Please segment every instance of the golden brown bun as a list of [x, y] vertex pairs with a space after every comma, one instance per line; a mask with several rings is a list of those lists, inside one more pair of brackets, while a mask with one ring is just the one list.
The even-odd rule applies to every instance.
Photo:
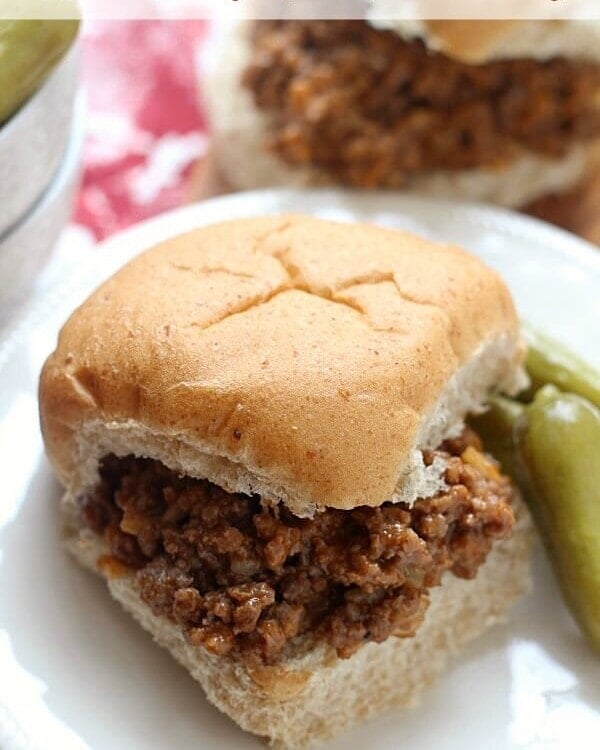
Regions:
[[187, 644], [179, 628], [164, 617], [156, 617], [140, 599], [130, 574], [111, 576], [110, 567], [96, 562], [107, 550], [102, 540], [88, 531], [81, 531], [69, 520], [77, 514], [71, 501], [67, 498], [63, 505], [68, 527], [67, 546], [81, 564], [106, 578], [111, 594], [202, 686], [209, 700], [246, 730], [269, 738], [272, 746], [281, 750], [297, 750], [323, 741], [367, 718], [395, 708], [415, 706], [426, 688], [442, 674], [450, 658], [490, 627], [507, 619], [508, 610], [517, 597], [529, 588], [529, 550], [532, 532], [528, 513], [520, 502], [516, 504], [517, 524], [511, 538], [496, 544], [474, 580], [463, 580], [446, 572], [441, 586], [431, 590], [431, 603], [425, 618], [415, 637], [403, 639], [391, 637], [381, 644], [368, 643], [349, 659], [340, 659], [322, 645], [307, 651], [300, 646], [299, 653], [277, 666], [250, 669], [230, 658], [210, 656], [204, 649]]
[[212, 480], [229, 491], [256, 492], [271, 501], [283, 500], [296, 514], [307, 515], [326, 506], [344, 508], [427, 495], [438, 489], [440, 480], [419, 466], [420, 448], [435, 447], [448, 432], [456, 431], [466, 412], [479, 408], [491, 389], [518, 387], [522, 354], [516, 314], [509, 293], [498, 275], [466, 252], [403, 233], [362, 224], [345, 224], [294, 216], [240, 220], [204, 228], [168, 241], [137, 257], [95, 292], [71, 317], [60, 333], [58, 348], [45, 363], [40, 384], [41, 420], [47, 451], [63, 483], [76, 494], [96, 482], [98, 460], [107, 453], [148, 455], [183, 473]]

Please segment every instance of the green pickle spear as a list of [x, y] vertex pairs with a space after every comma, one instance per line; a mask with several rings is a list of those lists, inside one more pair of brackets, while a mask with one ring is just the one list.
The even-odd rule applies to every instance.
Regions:
[[488, 409], [482, 414], [470, 417], [469, 424], [481, 437], [486, 450], [499, 462], [504, 473], [509, 475], [514, 480], [518, 479], [515, 463], [513, 433], [514, 424], [526, 409], [525, 405], [506, 397], [500, 396], [494, 396], [490, 400]]
[[72, 44], [79, 26], [79, 20], [5, 20], [0, 22], [0, 125], [11, 117], [19, 108], [35, 91]]
[[515, 425], [514, 433], [517, 466], [529, 505], [539, 528], [565, 599], [578, 623], [593, 647], [600, 652], [600, 410], [587, 400], [570, 393], [562, 393], [552, 386], [546, 386], [538, 392], [532, 404], [525, 408]]
[[561, 389], [582, 396], [600, 408], [600, 373], [556, 341], [538, 332], [526, 325], [524, 331], [528, 346], [528, 351], [526, 364], [532, 383], [533, 392], [545, 384], [550, 383], [555, 385]]

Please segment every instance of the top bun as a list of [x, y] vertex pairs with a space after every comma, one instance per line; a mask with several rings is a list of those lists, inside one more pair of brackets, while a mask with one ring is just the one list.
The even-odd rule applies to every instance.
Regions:
[[433, 446], [458, 429], [466, 412], [480, 408], [492, 389], [512, 392], [522, 384], [522, 350], [515, 311], [508, 291], [498, 275], [466, 252], [393, 230], [294, 216], [233, 221], [200, 229], [168, 241], [138, 256], [98, 289], [70, 318], [60, 333], [58, 347], [45, 363], [40, 384], [41, 420], [47, 451], [62, 481], [74, 495], [96, 483], [98, 461], [109, 452], [153, 457], [181, 473], [208, 479], [233, 492], [258, 493], [268, 502], [284, 502], [294, 513], [305, 516], [325, 507], [348, 508], [397, 500], [409, 502], [438, 488], [441, 479], [424, 469], [419, 449]]
[[420, 38], [432, 52], [439, 52], [468, 64], [481, 64], [501, 59], [514, 58], [529, 58], [545, 60], [555, 57], [562, 57], [600, 61], [600, 22], [569, 20], [392, 20], [378, 17], [373, 13], [369, 21], [375, 27], [394, 30], [405, 39]]

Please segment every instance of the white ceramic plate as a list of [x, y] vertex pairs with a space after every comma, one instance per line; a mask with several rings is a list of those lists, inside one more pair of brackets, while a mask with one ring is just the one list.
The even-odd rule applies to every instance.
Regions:
[[[4, 750], [71, 750], [87, 747], [97, 750], [202, 750], [260, 748], [262, 743], [241, 731], [206, 702], [199, 686], [159, 648], [109, 598], [103, 583], [78, 568], [62, 551], [58, 534], [57, 504], [60, 490], [44, 457], [37, 424], [36, 379], [44, 357], [53, 348], [60, 323], [99, 281], [137, 252], [167, 236], [201, 225], [237, 216], [295, 211], [343, 219], [360, 218], [463, 244], [502, 272], [512, 289], [522, 315], [600, 365], [600, 254], [591, 246], [559, 230], [501, 210], [377, 194], [270, 191], [221, 198], [165, 215], [112, 239], [80, 263], [78, 270], [37, 298], [25, 317], [0, 340], [0, 703], [0, 747]], [[511, 624], [494, 630], [467, 649], [415, 712], [391, 714], [366, 724], [328, 747], [332, 748], [384, 750], [409, 746], [425, 749], [575, 748], [589, 750], [600, 747], [600, 662], [586, 647], [563, 604], [540, 550], [535, 560], [535, 592], [517, 604]]]

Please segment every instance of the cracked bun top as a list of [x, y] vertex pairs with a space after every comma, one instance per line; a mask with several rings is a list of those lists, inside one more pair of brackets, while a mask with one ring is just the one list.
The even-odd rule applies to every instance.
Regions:
[[[325, 507], [349, 508], [359, 505], [378, 505], [390, 499], [411, 500], [402, 490], [415, 482], [415, 456], [422, 447], [434, 447], [462, 421], [466, 411], [479, 408], [491, 390], [514, 391], [519, 385], [523, 352], [515, 312], [509, 293], [498, 275], [462, 249], [433, 243], [405, 233], [362, 224], [344, 224], [296, 216], [231, 221], [178, 236], [138, 256], [104, 284], [71, 316], [60, 333], [57, 349], [47, 360], [40, 381], [41, 422], [48, 454], [68, 491], [78, 494], [97, 480], [98, 460], [108, 453], [150, 456], [183, 473], [209, 479], [228, 490], [260, 494], [267, 501], [284, 502], [300, 516]], [[417, 481], [412, 494], [424, 491]]]

